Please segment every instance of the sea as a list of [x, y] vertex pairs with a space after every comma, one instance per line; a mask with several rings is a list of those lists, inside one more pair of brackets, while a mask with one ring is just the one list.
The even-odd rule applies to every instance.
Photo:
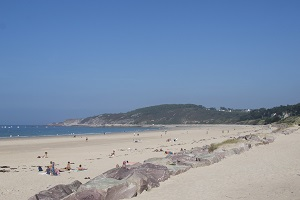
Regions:
[[0, 125], [0, 138], [5, 138], [26, 137], [30, 137], [53, 136], [57, 136], [76, 135], [80, 135], [103, 134], [109, 134], [126, 133], [130, 133], [141, 132], [151, 130], [156, 130], [159, 128], [145, 127], [86, 127], [72, 126], [70, 127], [58, 126], [36, 125]]

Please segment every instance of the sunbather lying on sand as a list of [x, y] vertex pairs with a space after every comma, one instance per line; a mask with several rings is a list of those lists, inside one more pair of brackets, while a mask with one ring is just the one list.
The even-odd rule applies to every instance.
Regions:
[[115, 156], [115, 150], [113, 150], [113, 152], [108, 156]]
[[165, 154], [173, 154], [173, 152], [171, 151], [165, 151]]
[[81, 164], [80, 164], [78, 168], [76, 169], [79, 171], [87, 170], [87, 168], [83, 168]]

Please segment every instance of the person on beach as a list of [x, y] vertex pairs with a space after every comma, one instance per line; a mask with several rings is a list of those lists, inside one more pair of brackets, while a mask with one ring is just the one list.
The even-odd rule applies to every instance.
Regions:
[[48, 165], [46, 169], [46, 174], [49, 175], [50, 175], [50, 167]]
[[86, 137], [86, 143], [88, 141], [88, 137]]
[[46, 151], [45, 154], [41, 157], [44, 158], [48, 158], [48, 153]]
[[127, 168], [126, 167], [128, 161], [123, 161], [122, 166], [123, 168]]
[[60, 175], [60, 170], [57, 168], [55, 168], [55, 176]]
[[57, 174], [58, 176], [57, 171], [55, 168], [55, 162], [51, 161], [50, 162], [50, 167], [49, 165], [50, 171], [50, 175], [56, 176]]
[[171, 151], [165, 151], [165, 154], [173, 154], [173, 152]]
[[77, 167], [78, 171], [88, 170], [86, 169], [88, 168], [83, 168], [81, 164], [80, 164], [78, 168]]
[[50, 161], [49, 169], [50, 168], [51, 170], [52, 167], [52, 163], [54, 162]]
[[71, 170], [71, 165], [69, 161], [68, 160], [67, 166], [64, 168], [69, 171]]
[[38, 166], [38, 170], [39, 172], [43, 171], [42, 167], [40, 166]]
[[115, 150], [113, 150], [113, 152], [109, 155], [111, 156], [115, 156]]

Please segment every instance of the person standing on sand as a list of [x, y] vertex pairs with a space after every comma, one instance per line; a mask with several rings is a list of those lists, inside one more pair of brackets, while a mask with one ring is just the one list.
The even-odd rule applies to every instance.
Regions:
[[50, 162], [50, 167], [49, 165], [50, 171], [50, 175], [54, 175], [54, 176], [58, 175], [57, 172], [57, 170], [55, 168], [55, 162], [51, 161]]
[[86, 143], [88, 141], [88, 137], [86, 137]]

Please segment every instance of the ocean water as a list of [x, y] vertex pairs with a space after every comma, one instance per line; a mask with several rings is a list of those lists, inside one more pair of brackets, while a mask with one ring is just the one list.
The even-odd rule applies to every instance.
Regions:
[[36, 125], [19, 125], [21, 126], [13, 125], [0, 125], [0, 138], [19, 137], [26, 137], [49, 136], [53, 136], [74, 135], [78, 135], [101, 134], [109, 134], [124, 133], [140, 132], [148, 130], [155, 130], [158, 128], [132, 127], [60, 127], [56, 126]]

